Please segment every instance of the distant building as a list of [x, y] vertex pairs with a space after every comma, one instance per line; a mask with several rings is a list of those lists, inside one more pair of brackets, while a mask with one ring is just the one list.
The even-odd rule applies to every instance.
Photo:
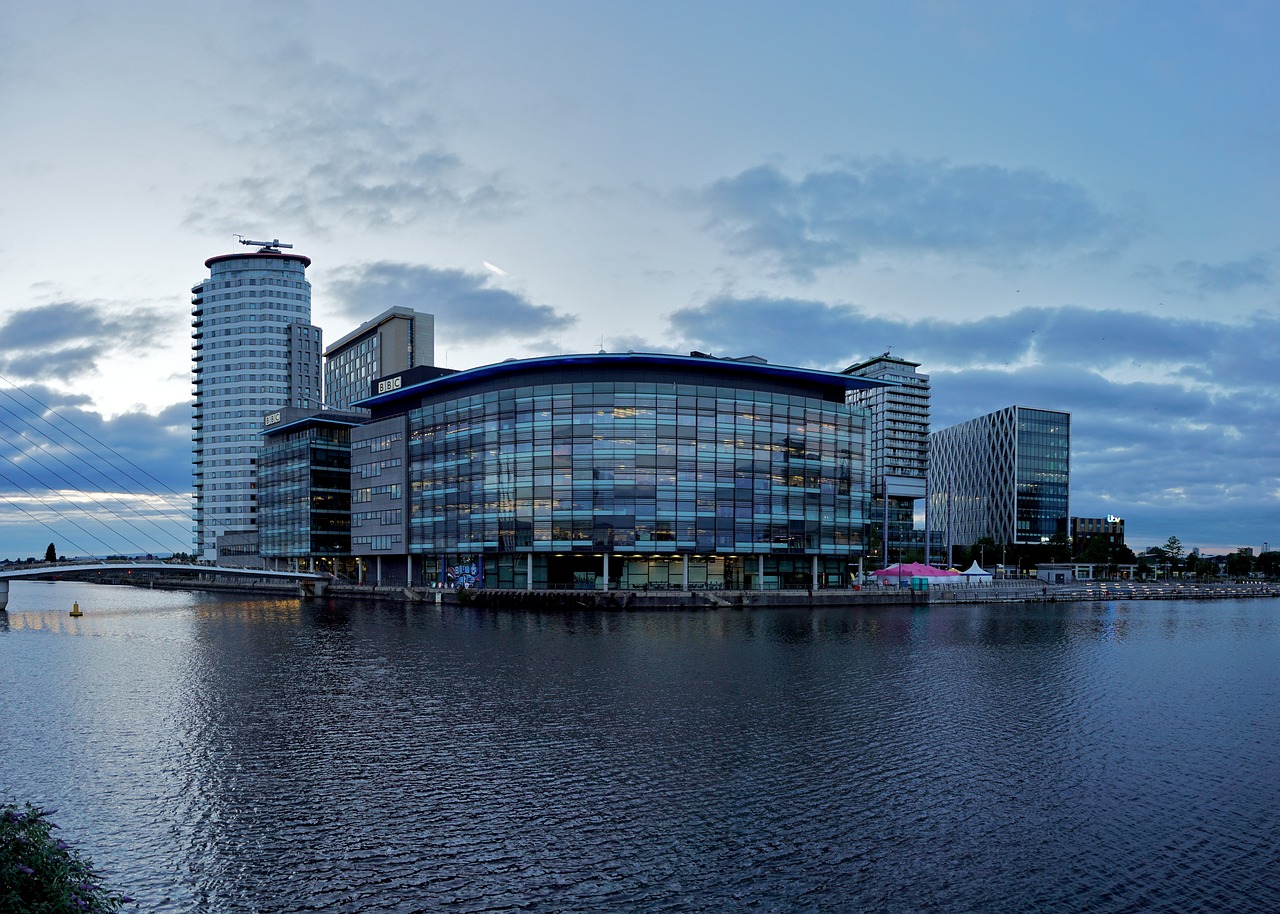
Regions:
[[1109, 553], [1125, 545], [1125, 524], [1124, 519], [1114, 515], [1109, 515], [1104, 518], [1091, 518], [1071, 517], [1070, 522], [1070, 536], [1073, 549], [1077, 554], [1093, 539], [1103, 537], [1108, 546]]
[[847, 390], [883, 385], [874, 379], [748, 361], [658, 354], [602, 353], [506, 361], [459, 372], [416, 370], [377, 380], [376, 393], [356, 405], [372, 410], [370, 422], [352, 430], [352, 552], [364, 560], [366, 582], [401, 585], [460, 584], [502, 588], [665, 589], [764, 589], [849, 586], [865, 549], [866, 495], [863, 489], [867, 412], [846, 402]]
[[415, 367], [434, 365], [434, 315], [397, 307], [385, 311], [339, 339], [325, 350], [325, 404], [328, 409], [349, 410], [355, 401], [372, 395], [371, 384], [375, 378], [396, 374]]
[[259, 504], [258, 521], [259, 554], [268, 566], [312, 571], [319, 570], [354, 576], [355, 566], [351, 556], [351, 430], [361, 424], [365, 417], [349, 412], [287, 408], [266, 415], [262, 421], [263, 446], [258, 465]]
[[310, 258], [280, 250], [291, 246], [273, 242], [246, 242], [259, 250], [213, 256], [204, 262], [211, 275], [192, 286], [193, 346], [193, 476], [196, 554], [205, 559], [218, 559], [220, 538], [230, 554], [241, 557], [256, 555], [257, 509], [256, 460], [262, 443], [259, 434], [263, 414], [289, 407], [312, 409], [321, 407], [321, 330], [310, 324], [310, 285], [304, 274]]
[[1037, 544], [1047, 542], [1058, 532], [1066, 533], [1069, 507], [1070, 414], [1064, 412], [1013, 406], [932, 433], [930, 437], [930, 527], [955, 544], [971, 545], [985, 536], [999, 543]]
[[886, 547], [881, 553], [882, 567], [901, 559], [908, 550], [923, 549], [924, 538], [914, 530], [915, 503], [926, 496], [929, 452], [930, 408], [930, 377], [917, 371], [920, 364], [886, 354], [848, 367], [844, 374], [893, 382], [889, 385], [849, 390], [849, 403], [869, 410], [868, 485], [871, 495], [871, 523], [874, 537], [885, 541]]

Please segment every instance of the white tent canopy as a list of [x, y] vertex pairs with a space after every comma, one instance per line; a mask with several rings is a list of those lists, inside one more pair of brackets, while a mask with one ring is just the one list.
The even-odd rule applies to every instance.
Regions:
[[989, 579], [992, 578], [991, 573], [981, 568], [975, 559], [973, 565], [961, 573], [970, 579], [985, 578]]

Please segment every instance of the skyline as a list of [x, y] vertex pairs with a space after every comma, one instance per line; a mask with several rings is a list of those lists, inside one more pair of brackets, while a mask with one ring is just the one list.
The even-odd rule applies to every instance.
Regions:
[[[190, 489], [190, 290], [208, 257], [238, 249], [235, 237], [278, 238], [312, 259], [313, 317], [330, 342], [396, 304], [436, 314], [436, 363], [455, 368], [558, 352], [697, 350], [833, 371], [890, 350], [932, 377], [934, 430], [1014, 404], [1072, 413], [1072, 515], [1121, 515], [1136, 551], [1172, 536], [1213, 553], [1280, 540], [1280, 446], [1271, 427], [1280, 405], [1280, 322], [1276, 317], [1277, 69], [1268, 41], [1280, 17], [1269, 4], [1051, 5], [980, 4], [674, 6], [372, 4], [359, 12], [324, 3], [244, 8], [217, 20], [159, 3], [14, 8], [0, 26], [0, 94], [9, 140], [0, 151], [0, 389], [27, 388], [179, 491]], [[0, 556], [38, 555], [50, 535], [0, 506]]]

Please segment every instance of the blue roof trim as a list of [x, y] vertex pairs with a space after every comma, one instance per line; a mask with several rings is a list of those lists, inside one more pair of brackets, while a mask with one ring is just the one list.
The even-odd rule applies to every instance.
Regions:
[[653, 353], [596, 353], [590, 354], [562, 355], [509, 360], [465, 370], [403, 387], [394, 391], [357, 400], [350, 404], [355, 407], [368, 408], [422, 393], [426, 390], [452, 387], [503, 375], [523, 372], [530, 369], [581, 366], [597, 367], [614, 363], [662, 368], [711, 368], [731, 374], [764, 376], [837, 385], [849, 389], [900, 386], [896, 381], [867, 378], [819, 370], [725, 359]]

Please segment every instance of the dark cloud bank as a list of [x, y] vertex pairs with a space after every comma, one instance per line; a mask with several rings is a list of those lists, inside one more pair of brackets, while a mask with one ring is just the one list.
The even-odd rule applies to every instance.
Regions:
[[411, 264], [380, 262], [341, 270], [330, 286], [330, 292], [346, 314], [355, 319], [365, 319], [390, 307], [406, 307], [434, 314], [439, 328], [447, 328], [448, 339], [460, 342], [480, 342], [500, 340], [519, 340], [531, 346], [549, 347], [553, 335], [571, 326], [577, 320], [546, 305], [535, 305], [520, 295], [489, 285], [487, 277], [458, 270], [439, 269]]
[[172, 316], [149, 308], [122, 309], [97, 302], [59, 301], [12, 311], [0, 323], [0, 374], [9, 378], [36, 381], [77, 379], [96, 372], [101, 363], [149, 344], [157, 327], [173, 320]]

